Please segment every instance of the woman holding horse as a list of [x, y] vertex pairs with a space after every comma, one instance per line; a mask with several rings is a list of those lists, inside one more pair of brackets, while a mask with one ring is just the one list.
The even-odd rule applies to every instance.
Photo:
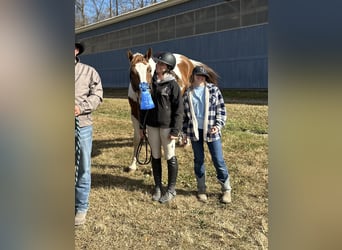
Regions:
[[[140, 111], [140, 136], [144, 138], [147, 130], [148, 140], [151, 146], [152, 158], [152, 169], [154, 178], [155, 186], [152, 199], [161, 203], [165, 203], [171, 200], [176, 196], [176, 192], [175, 188], [178, 171], [178, 163], [175, 154], [175, 142], [182, 128], [183, 114], [183, 103], [180, 86], [179, 87], [173, 70], [176, 64], [176, 58], [171, 52], [164, 52], [153, 58], [156, 63], [156, 68], [152, 80], [151, 95], [155, 107], [152, 109]], [[162, 172], [161, 155], [162, 157], [161, 147], [163, 147], [164, 157], [167, 161], [168, 175], [168, 184], [166, 192], [162, 195]]]
[[190, 78], [191, 86], [184, 94], [184, 114], [183, 133], [187, 136], [183, 137], [185, 144], [189, 136], [194, 154], [194, 170], [197, 182], [197, 197], [199, 201], [203, 202], [207, 201], [205, 178], [204, 151], [203, 145], [205, 141], [209, 149], [218, 180], [221, 185], [222, 194], [221, 199], [222, 204], [231, 202], [231, 189], [228, 170], [223, 157], [221, 138], [221, 130], [225, 124], [226, 118], [226, 111], [224, 101], [221, 93], [218, 87], [214, 84], [209, 82], [210, 78], [206, 69], [202, 66], [196, 66], [193, 70], [192, 74]]

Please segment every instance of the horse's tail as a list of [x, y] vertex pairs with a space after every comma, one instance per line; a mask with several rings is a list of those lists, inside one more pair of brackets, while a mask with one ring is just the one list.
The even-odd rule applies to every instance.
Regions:
[[208, 81], [213, 84], [218, 85], [218, 79], [220, 78], [219, 76], [212, 68], [205, 64], [201, 62], [194, 60], [191, 59], [192, 62], [194, 66], [201, 66], [205, 68], [208, 73], [209, 77]]

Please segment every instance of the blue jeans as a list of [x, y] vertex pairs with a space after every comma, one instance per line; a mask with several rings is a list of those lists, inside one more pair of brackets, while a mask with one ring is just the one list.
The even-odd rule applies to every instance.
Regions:
[[[93, 126], [86, 126], [81, 128], [80, 129], [80, 159], [77, 174], [77, 179], [75, 185], [75, 212], [86, 212], [88, 209], [88, 202], [91, 185], [91, 162], [92, 140], [92, 136]], [[77, 156], [75, 150], [75, 158]], [[76, 129], [75, 131], [75, 138], [76, 136]]]
[[[228, 169], [223, 158], [222, 149], [221, 139], [211, 142], [207, 142], [208, 148], [210, 152], [213, 163], [216, 170], [217, 178], [221, 183], [225, 182], [229, 176]], [[205, 174], [204, 155], [204, 149], [203, 130], [199, 128], [199, 141], [191, 141], [192, 148], [194, 153], [194, 171], [197, 177], [200, 178]]]

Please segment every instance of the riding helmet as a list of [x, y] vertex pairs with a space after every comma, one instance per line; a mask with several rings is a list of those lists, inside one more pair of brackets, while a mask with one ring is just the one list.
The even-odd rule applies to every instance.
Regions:
[[172, 53], [168, 52], [162, 52], [157, 54], [153, 57], [153, 58], [155, 62], [157, 62], [159, 61], [166, 64], [167, 65], [169, 70], [173, 70], [176, 64], [176, 59], [174, 55]]
[[193, 69], [192, 74], [195, 75], [202, 75], [206, 77], [207, 80], [209, 77], [209, 75], [206, 69], [202, 66], [197, 66]]

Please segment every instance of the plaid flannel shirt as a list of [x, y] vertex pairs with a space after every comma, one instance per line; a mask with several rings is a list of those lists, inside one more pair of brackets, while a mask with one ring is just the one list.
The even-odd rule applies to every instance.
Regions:
[[[205, 90], [205, 106], [204, 125], [203, 132], [204, 140], [209, 142], [217, 140], [221, 137], [221, 129], [224, 127], [226, 119], [226, 110], [223, 97], [218, 87], [211, 83], [207, 83]], [[193, 92], [193, 88], [190, 87], [185, 93], [183, 97], [184, 107], [183, 132], [190, 140], [195, 141], [199, 141], [198, 125], [196, 117], [194, 111], [192, 102]], [[210, 134], [210, 129], [214, 126], [218, 127], [219, 132], [214, 134]]]

